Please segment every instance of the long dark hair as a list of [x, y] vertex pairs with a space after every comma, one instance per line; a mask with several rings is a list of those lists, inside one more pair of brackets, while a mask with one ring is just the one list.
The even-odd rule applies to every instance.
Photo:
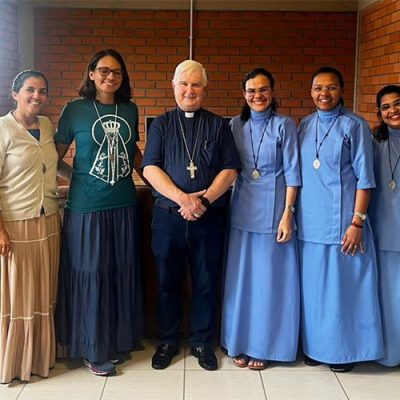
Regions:
[[382, 101], [382, 98], [386, 95], [394, 93], [400, 95], [400, 85], [387, 85], [380, 89], [377, 93], [376, 98], [376, 102], [378, 110], [377, 115], [379, 123], [373, 130], [373, 134], [374, 138], [378, 141], [383, 141], [388, 139], [388, 127], [384, 121], [383, 121], [380, 109]]
[[[245, 90], [246, 88], [246, 82], [251, 79], [253, 79], [260, 75], [264, 76], [269, 80], [271, 89], [274, 90], [275, 82], [273, 75], [267, 70], [263, 68], [259, 67], [247, 73], [244, 77], [242, 81], [242, 89]], [[251, 113], [251, 109], [249, 105], [245, 102], [241, 112], [241, 116], [240, 117], [242, 121], [246, 121], [250, 119]], [[276, 99], [273, 97], [270, 106], [271, 110], [275, 112], [279, 105]]]
[[[313, 73], [311, 80], [311, 87], [314, 80], [318, 75], [327, 73], [335, 75], [339, 81], [340, 87], [342, 89], [344, 89], [344, 81], [343, 76], [340, 71], [333, 67], [329, 66], [325, 66], [321, 67]], [[344, 100], [342, 96], [341, 95], [339, 102], [343, 107], [344, 105]]]
[[87, 66], [85, 76], [80, 85], [79, 90], [79, 95], [84, 98], [91, 100], [95, 100], [97, 95], [95, 84], [89, 77], [89, 73], [95, 70], [100, 59], [106, 56], [110, 56], [114, 58], [118, 61], [121, 66], [122, 72], [122, 82], [120, 87], [115, 93], [115, 103], [125, 103], [129, 102], [132, 96], [130, 82], [128, 73], [126, 65], [124, 60], [120, 53], [115, 50], [111, 49], [107, 49], [105, 50], [101, 50], [94, 54]]

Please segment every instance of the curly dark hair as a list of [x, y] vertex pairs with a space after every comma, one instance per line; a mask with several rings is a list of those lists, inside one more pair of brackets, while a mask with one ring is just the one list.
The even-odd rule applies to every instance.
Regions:
[[376, 103], [378, 110], [377, 114], [379, 123], [376, 127], [373, 128], [373, 134], [374, 138], [378, 141], [384, 141], [388, 139], [388, 127], [382, 119], [380, 108], [381, 107], [382, 99], [385, 95], [392, 94], [397, 94], [400, 96], [400, 85], [387, 85], [382, 88], [377, 92], [376, 99]]

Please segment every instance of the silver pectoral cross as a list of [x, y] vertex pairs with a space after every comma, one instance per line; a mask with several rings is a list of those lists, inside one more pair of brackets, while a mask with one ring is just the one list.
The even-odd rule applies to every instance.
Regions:
[[189, 165], [186, 169], [190, 172], [190, 178], [193, 179], [195, 178], [195, 171], [197, 170], [197, 166], [195, 165], [193, 161], [190, 161]]

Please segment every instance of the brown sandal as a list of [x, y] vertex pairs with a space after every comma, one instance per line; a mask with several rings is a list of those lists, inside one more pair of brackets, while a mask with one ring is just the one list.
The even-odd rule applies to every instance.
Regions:
[[250, 357], [245, 354], [241, 354], [233, 358], [232, 356], [232, 359], [233, 363], [238, 367], [243, 368], [248, 366], [248, 363], [250, 359]]
[[[252, 370], [263, 370], [267, 368], [268, 362], [267, 360], [263, 360], [254, 358], [250, 358], [248, 364], [248, 368]], [[259, 365], [254, 365], [254, 363], [259, 363]]]

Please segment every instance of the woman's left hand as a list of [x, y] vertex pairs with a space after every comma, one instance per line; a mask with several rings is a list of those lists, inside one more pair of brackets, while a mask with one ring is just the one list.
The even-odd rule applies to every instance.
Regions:
[[278, 228], [277, 236], [276, 238], [277, 242], [282, 243], [286, 242], [290, 240], [292, 236], [292, 216], [291, 212], [285, 212], [283, 216], [280, 221]]
[[0, 255], [3, 256], [7, 256], [11, 250], [11, 246], [10, 239], [8, 233], [5, 228], [0, 228]]
[[355, 255], [358, 249], [361, 253], [364, 253], [364, 248], [362, 240], [362, 228], [358, 228], [352, 225], [350, 225], [347, 229], [342, 239], [341, 243], [342, 247], [341, 246], [341, 251], [347, 255], [351, 254], [353, 256]]

